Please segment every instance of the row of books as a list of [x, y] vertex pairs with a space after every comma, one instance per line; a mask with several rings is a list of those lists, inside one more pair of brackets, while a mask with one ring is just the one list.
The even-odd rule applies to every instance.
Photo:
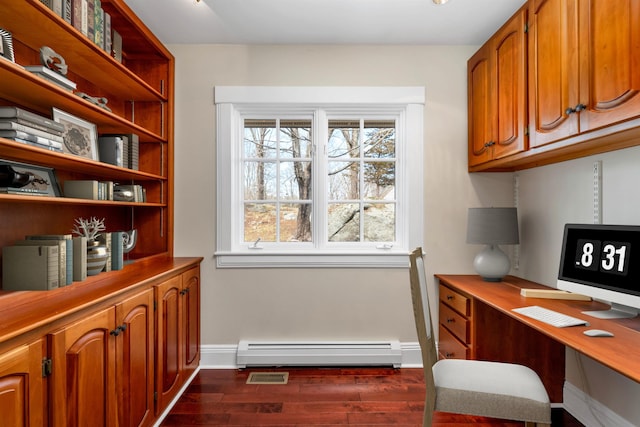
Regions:
[[146, 192], [142, 185], [136, 184], [120, 184], [109, 181], [87, 180], [65, 180], [63, 192], [65, 197], [95, 200], [117, 201], [136, 202], [146, 202]]
[[[53, 235], [29, 235], [10, 246], [5, 246], [2, 251], [3, 279], [2, 290], [49, 290], [70, 285], [74, 282], [84, 281], [87, 277], [87, 237], [75, 237], [70, 234], [55, 234]], [[108, 259], [103, 271], [119, 270], [123, 268], [123, 242], [124, 232], [119, 231], [102, 233], [103, 244], [107, 245]]]
[[57, 152], [62, 152], [64, 126], [59, 123], [45, 117], [14, 106], [0, 106], [0, 137], [14, 140], [29, 145], [35, 146]]
[[117, 166], [135, 170], [139, 170], [139, 136], [132, 133], [130, 134], [107, 134], [103, 135], [98, 138], [98, 148], [100, 161]]
[[120, 62], [122, 62], [122, 39], [120, 34], [111, 27], [111, 15], [103, 10], [101, 0], [39, 0], [55, 13], [66, 21], [110, 55]]

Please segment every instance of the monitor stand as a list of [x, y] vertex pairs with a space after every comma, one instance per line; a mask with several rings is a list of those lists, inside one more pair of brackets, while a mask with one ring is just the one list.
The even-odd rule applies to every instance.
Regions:
[[582, 313], [590, 316], [602, 319], [618, 319], [633, 318], [638, 316], [638, 309], [630, 307], [615, 303], [611, 304], [611, 309], [607, 310], [587, 311], [583, 311]]

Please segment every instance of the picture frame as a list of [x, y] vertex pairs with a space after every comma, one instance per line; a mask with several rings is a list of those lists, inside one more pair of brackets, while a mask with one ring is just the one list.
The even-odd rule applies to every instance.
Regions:
[[65, 130], [63, 134], [63, 152], [69, 154], [75, 155], [89, 159], [99, 161], [99, 156], [97, 142], [97, 126], [93, 123], [87, 121], [54, 107], [52, 109], [54, 121], [58, 122], [64, 126]]
[[0, 56], [12, 62], [15, 62], [12, 34], [8, 31], [0, 28]]
[[4, 160], [0, 160], [0, 167], [4, 167], [8, 166], [15, 172], [22, 174], [28, 174], [33, 175], [33, 180], [27, 185], [20, 187], [0, 187], [0, 193], [9, 194], [30, 195], [37, 196], [60, 197], [61, 193], [60, 187], [53, 168]]

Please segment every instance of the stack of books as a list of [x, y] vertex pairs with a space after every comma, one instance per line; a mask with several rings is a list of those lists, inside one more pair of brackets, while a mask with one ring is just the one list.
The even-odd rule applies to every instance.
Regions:
[[25, 69], [30, 72], [37, 75], [42, 78], [57, 85], [70, 92], [76, 89], [76, 83], [70, 80], [63, 75], [50, 69], [43, 65], [35, 65], [31, 66], [25, 66]]
[[65, 128], [61, 124], [45, 117], [13, 106], [0, 106], [0, 137], [13, 140], [22, 143], [62, 153], [63, 135]]
[[[139, 136], [132, 133], [130, 134], [104, 134], [99, 137], [98, 141], [100, 152], [100, 161], [101, 161], [134, 170], [139, 170]], [[117, 161], [117, 153], [121, 145], [121, 161]]]

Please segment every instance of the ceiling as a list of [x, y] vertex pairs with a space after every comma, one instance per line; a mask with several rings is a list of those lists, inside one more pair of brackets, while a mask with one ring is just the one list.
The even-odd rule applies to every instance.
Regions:
[[486, 41], [526, 0], [451, 0], [443, 5], [436, 5], [430, 0], [200, 0], [124, 0], [164, 44], [362, 44], [445, 45], [478, 45]]

